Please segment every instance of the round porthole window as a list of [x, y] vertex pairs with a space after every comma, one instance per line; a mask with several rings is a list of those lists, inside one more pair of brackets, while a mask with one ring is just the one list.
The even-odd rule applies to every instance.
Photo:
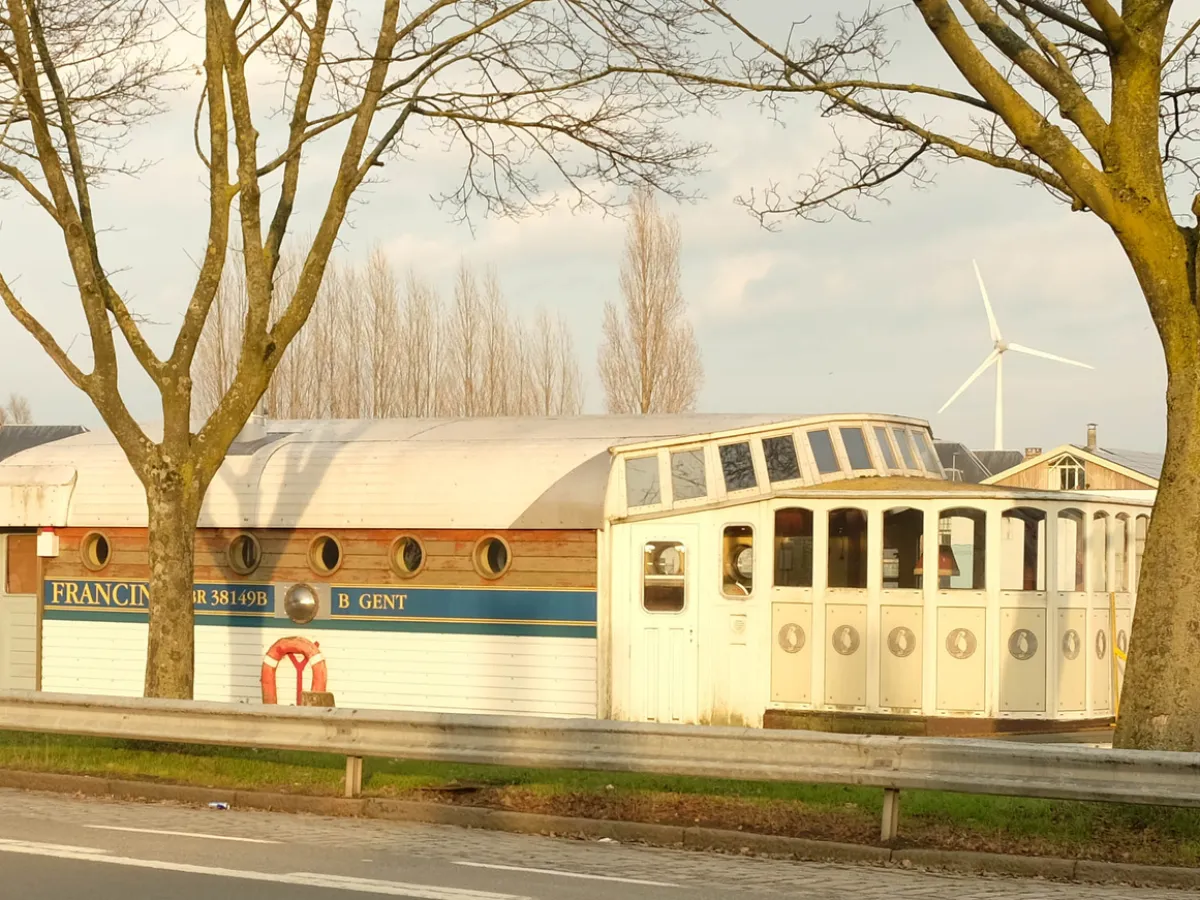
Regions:
[[98, 571], [106, 567], [111, 559], [111, 545], [106, 536], [100, 532], [90, 532], [84, 536], [80, 546], [80, 554], [83, 565], [91, 571]]
[[403, 578], [413, 577], [422, 569], [425, 563], [425, 550], [419, 539], [412, 535], [400, 535], [393, 543], [391, 547], [390, 558], [391, 567], [396, 574]]
[[333, 574], [341, 566], [343, 559], [342, 549], [336, 537], [324, 533], [314, 538], [310, 545], [308, 557], [310, 567], [316, 574], [326, 576]]
[[500, 536], [488, 536], [480, 539], [476, 545], [474, 553], [474, 561], [475, 567], [479, 574], [485, 578], [492, 579], [498, 578], [506, 572], [511, 564], [511, 556], [508, 544]]
[[227, 549], [227, 557], [229, 565], [237, 574], [248, 575], [254, 572], [258, 567], [261, 561], [261, 549], [257, 540], [252, 534], [243, 533], [237, 535], [231, 540]]

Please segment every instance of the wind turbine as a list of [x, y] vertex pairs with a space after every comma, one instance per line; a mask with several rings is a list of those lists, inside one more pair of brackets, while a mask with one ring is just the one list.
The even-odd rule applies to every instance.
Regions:
[[973, 259], [973, 264], [986, 311], [993, 348], [982, 363], [945, 403], [938, 412], [943, 412], [981, 375], [994, 364], [996, 368], [995, 432], [994, 446], [998, 450], [1003, 449], [1003, 355], [1009, 350], [1083, 368], [1092, 369], [1090, 365], [1003, 340], [977, 263]]

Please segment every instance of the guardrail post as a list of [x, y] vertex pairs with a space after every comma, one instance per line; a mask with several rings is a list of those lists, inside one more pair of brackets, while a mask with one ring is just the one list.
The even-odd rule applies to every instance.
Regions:
[[363, 776], [363, 757], [349, 756], [346, 759], [345, 792], [345, 798], [357, 798], [361, 795]]
[[881, 841], [887, 843], [896, 839], [898, 835], [900, 804], [900, 791], [896, 789], [885, 789], [884, 793], [881, 832]]

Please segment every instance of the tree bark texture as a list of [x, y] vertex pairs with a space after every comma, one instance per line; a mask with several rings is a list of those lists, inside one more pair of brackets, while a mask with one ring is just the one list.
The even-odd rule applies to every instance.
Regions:
[[194, 629], [193, 580], [196, 526], [199, 509], [194, 493], [185, 486], [180, 472], [170, 467], [162, 467], [155, 470], [147, 487], [149, 526], [149, 632], [144, 696], [175, 699], [192, 699], [194, 679]]
[[1190, 751], [1200, 750], [1200, 320], [1194, 303], [1196, 250], [1195, 229], [1175, 228], [1148, 244], [1119, 234], [1139, 279], [1163, 343], [1167, 368], [1167, 441], [1164, 465], [1138, 580], [1138, 593], [1114, 747]]

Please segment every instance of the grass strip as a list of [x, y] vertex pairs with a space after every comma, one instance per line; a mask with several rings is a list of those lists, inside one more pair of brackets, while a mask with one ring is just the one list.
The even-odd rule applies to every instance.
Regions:
[[[883, 792], [869, 788], [562, 770], [551, 770], [397, 760], [367, 759], [364, 768], [364, 794], [559, 815], [706, 827], [861, 843], [877, 841]], [[1200, 810], [912, 791], [903, 793], [901, 831], [902, 845], [1183, 866], [1200, 866]], [[335, 755], [0, 732], [0, 768], [149, 780], [186, 785], [337, 796], [341, 793], [345, 757]]]

